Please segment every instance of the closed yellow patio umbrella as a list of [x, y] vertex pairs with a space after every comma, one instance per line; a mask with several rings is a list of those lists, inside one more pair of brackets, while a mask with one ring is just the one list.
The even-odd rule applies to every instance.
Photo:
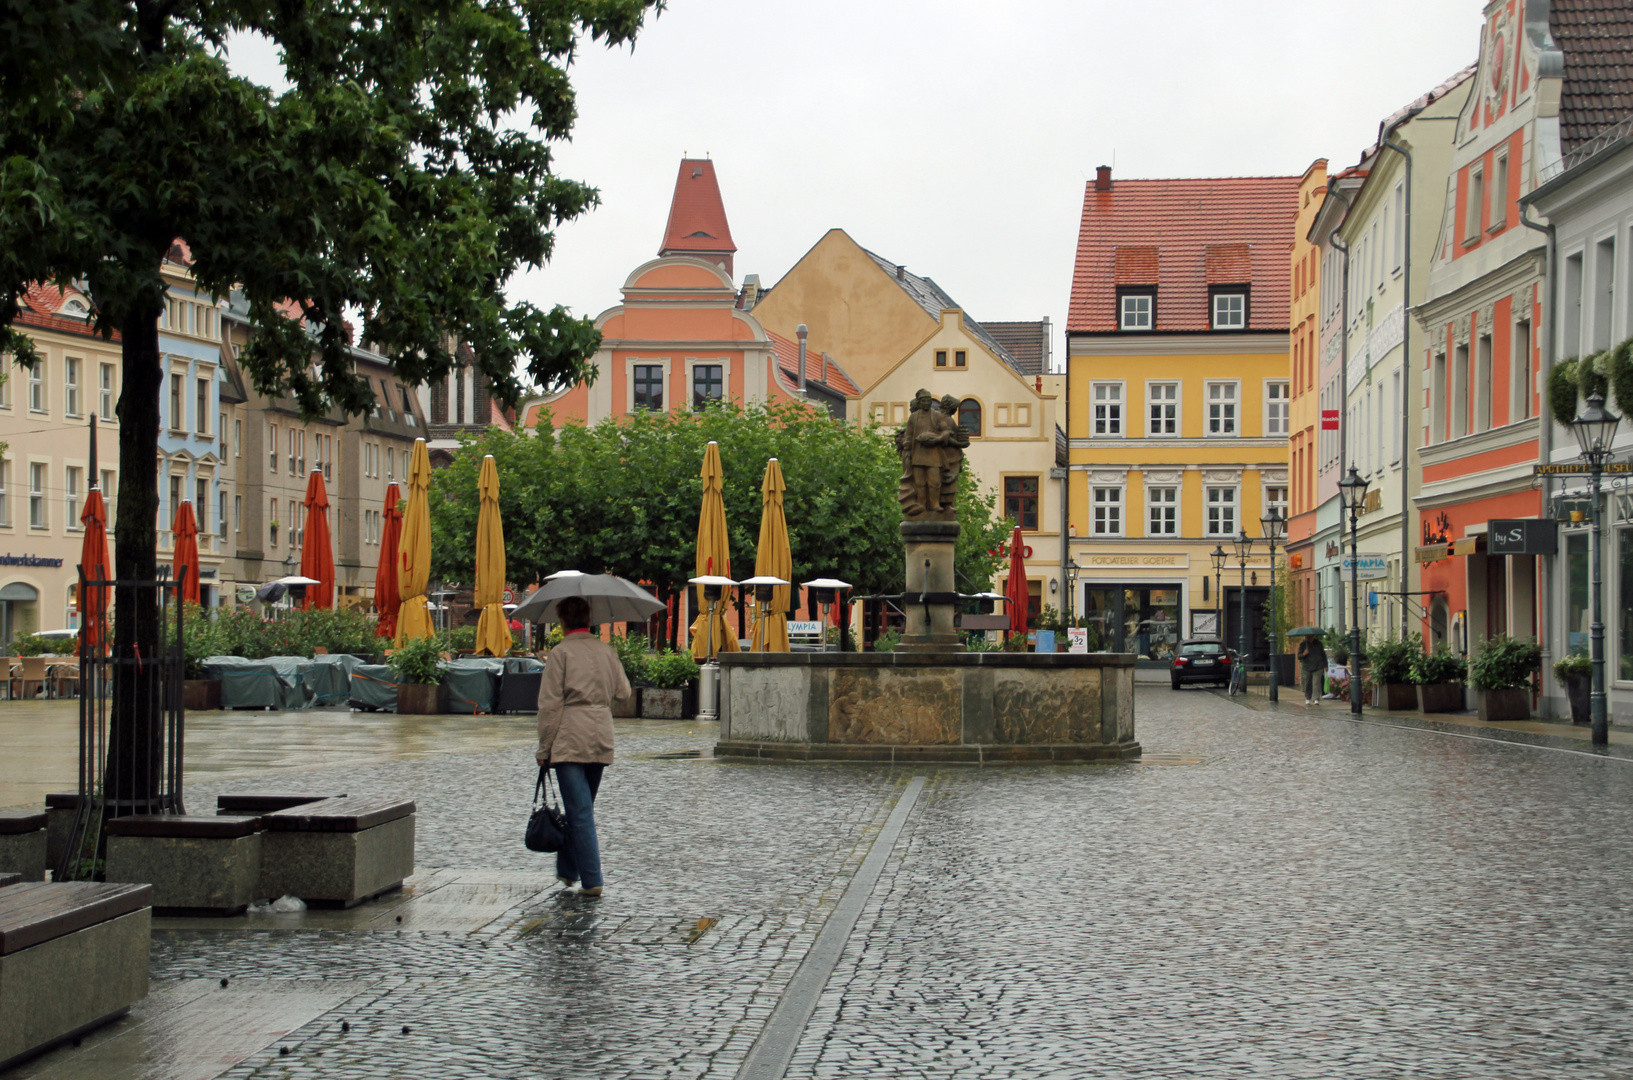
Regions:
[[[768, 461], [762, 484], [762, 514], [755, 566], [755, 577], [776, 577], [790, 582], [792, 578], [792, 561], [784, 508], [785, 484], [778, 459], [773, 458]], [[773, 586], [769, 608], [756, 624], [752, 644], [754, 651], [790, 652], [787, 626], [791, 595], [791, 585]]]
[[486, 455], [482, 463], [479, 481], [480, 505], [476, 539], [475, 580], [474, 603], [480, 610], [475, 649], [476, 653], [503, 656], [509, 653], [513, 640], [503, 606], [503, 594], [506, 571], [506, 563], [503, 530], [498, 501], [499, 483], [496, 461], [492, 455]]
[[[712, 441], [707, 444], [701, 472], [703, 487], [695, 562], [697, 576], [730, 577], [729, 542], [723, 497], [724, 474], [717, 443]], [[693, 624], [692, 657], [700, 660], [710, 655], [711, 636], [705, 624], [707, 609], [704, 585], [695, 587], [698, 610], [703, 613]], [[730, 631], [726, 615], [729, 604], [717, 603], [712, 638], [714, 654], [740, 651], [736, 634]]]
[[408, 476], [409, 489], [400, 545], [399, 606], [395, 643], [431, 637], [434, 633], [426, 599], [431, 551], [428, 493], [430, 467], [426, 441], [422, 438], [415, 441]]

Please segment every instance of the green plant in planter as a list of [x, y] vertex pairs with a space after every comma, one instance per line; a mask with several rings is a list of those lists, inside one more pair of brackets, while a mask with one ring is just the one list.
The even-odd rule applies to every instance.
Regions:
[[474, 625], [462, 625], [443, 630], [437, 635], [440, 642], [442, 651], [453, 653], [474, 651], [476, 639], [476, 629]]
[[617, 654], [627, 679], [634, 685], [647, 680], [651, 659], [646, 638], [639, 635], [625, 634], [614, 636], [612, 644]]
[[1485, 641], [1474, 655], [1469, 665], [1470, 684], [1476, 689], [1494, 691], [1528, 688], [1540, 668], [1541, 658], [1540, 646], [1534, 641], [1510, 638], [1505, 635], [1497, 635]]
[[874, 651], [885, 652], [892, 652], [901, 640], [901, 633], [897, 630], [892, 628], [886, 630], [876, 638], [873, 646]]
[[10, 651], [15, 655], [21, 657], [32, 657], [48, 654], [60, 648], [60, 644], [29, 634], [20, 634], [13, 638]]
[[1592, 665], [1591, 658], [1585, 653], [1572, 653], [1562, 657], [1554, 663], [1553, 670], [1555, 677], [1560, 680], [1564, 681], [1574, 678], [1590, 678], [1592, 674]]
[[972, 631], [966, 635], [965, 642], [967, 651], [974, 652], [992, 652], [999, 651], [1000, 647], [995, 643], [990, 641], [986, 633], [979, 631]]
[[1330, 662], [1342, 665], [1347, 665], [1349, 660], [1349, 639], [1348, 634], [1330, 627], [1323, 633], [1323, 647]]
[[436, 636], [407, 640], [393, 651], [386, 661], [401, 683], [436, 685], [440, 680], [441, 655], [443, 645]]
[[1059, 610], [1050, 605], [1044, 605], [1037, 618], [1036, 629], [1054, 631], [1058, 633], [1066, 629], [1066, 624]]
[[648, 660], [646, 677], [656, 689], [680, 689], [687, 683], [697, 678], [700, 670], [695, 660], [688, 654], [666, 650]]
[[1403, 684], [1411, 681], [1410, 675], [1413, 662], [1424, 653], [1421, 635], [1414, 633], [1403, 639], [1391, 637], [1371, 644], [1367, 653], [1371, 666], [1371, 682], [1375, 684]]
[[1461, 655], [1454, 652], [1442, 642], [1431, 651], [1420, 655], [1413, 660], [1410, 669], [1410, 681], [1419, 685], [1433, 685], [1463, 681], [1467, 676], [1467, 665]]

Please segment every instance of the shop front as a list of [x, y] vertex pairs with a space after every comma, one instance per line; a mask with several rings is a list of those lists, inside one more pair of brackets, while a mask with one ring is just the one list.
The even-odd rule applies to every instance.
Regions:
[[[1605, 628], [1605, 669], [1607, 705], [1613, 723], [1633, 722], [1633, 490], [1623, 487], [1609, 493], [1606, 498], [1607, 517], [1601, 560], [1602, 616]], [[1554, 618], [1548, 620], [1552, 628], [1550, 650], [1554, 658], [1572, 653], [1589, 655], [1591, 626], [1591, 570], [1588, 525], [1565, 523], [1560, 524]], [[1550, 699], [1550, 716], [1569, 716], [1569, 708], [1561, 688], [1549, 683], [1558, 700]]]
[[1183, 634], [1183, 583], [1177, 581], [1090, 583], [1084, 587], [1080, 610], [1087, 620], [1090, 650], [1134, 653], [1138, 661], [1167, 663], [1175, 653]]
[[1538, 636], [1537, 597], [1539, 562], [1550, 554], [1544, 548], [1547, 529], [1529, 526], [1519, 540], [1513, 539], [1515, 522], [1540, 519], [1540, 494], [1532, 489], [1420, 512], [1420, 533], [1423, 541], [1414, 552], [1422, 573], [1422, 633], [1429, 646], [1444, 644], [1467, 656], [1487, 639], [1499, 635], [1534, 639]]

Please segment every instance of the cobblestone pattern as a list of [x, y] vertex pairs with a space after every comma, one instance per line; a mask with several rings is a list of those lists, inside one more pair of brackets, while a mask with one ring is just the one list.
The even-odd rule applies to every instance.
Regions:
[[1282, 1076], [1289, 1077], [1624, 1077], [1633, 1072], [1633, 1033], [1626, 1013], [1633, 942], [1633, 856], [1623, 838], [1633, 822], [1633, 769], [1624, 764], [1406, 732], [1247, 712], [1211, 695], [1141, 690], [1141, 737], [1148, 749], [1200, 756], [1202, 764], [940, 775], [877, 888], [796, 1054], [789, 1076], [998, 1077]]

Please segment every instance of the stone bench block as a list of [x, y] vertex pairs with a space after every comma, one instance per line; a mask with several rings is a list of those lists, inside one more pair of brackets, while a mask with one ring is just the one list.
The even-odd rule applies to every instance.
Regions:
[[399, 886], [414, 871], [415, 803], [384, 800], [337, 798], [272, 812], [263, 819], [268, 827], [262, 841], [261, 892], [270, 897], [292, 894], [311, 904], [349, 907]]
[[13, 873], [0, 872], [0, 888], [18, 884], [22, 881], [21, 875]]
[[77, 792], [49, 793], [45, 799], [45, 811], [47, 818], [47, 865], [54, 868], [60, 865], [71, 835], [80, 799]]
[[183, 911], [237, 914], [262, 895], [258, 890], [262, 855], [261, 818], [252, 816], [186, 816], [144, 815], [112, 819], [106, 823], [106, 881], [152, 883], [153, 905], [162, 913]]
[[221, 815], [233, 815], [246, 814], [259, 815], [336, 798], [344, 798], [346, 793], [326, 794], [309, 794], [278, 792], [242, 792], [219, 795], [216, 801], [217, 813]]
[[150, 887], [143, 885], [31, 882], [0, 889], [0, 1028], [0, 1070], [123, 1015], [147, 994], [151, 928]]
[[42, 881], [47, 865], [47, 816], [44, 812], [8, 810], [0, 810], [0, 870], [18, 874], [24, 881]]

